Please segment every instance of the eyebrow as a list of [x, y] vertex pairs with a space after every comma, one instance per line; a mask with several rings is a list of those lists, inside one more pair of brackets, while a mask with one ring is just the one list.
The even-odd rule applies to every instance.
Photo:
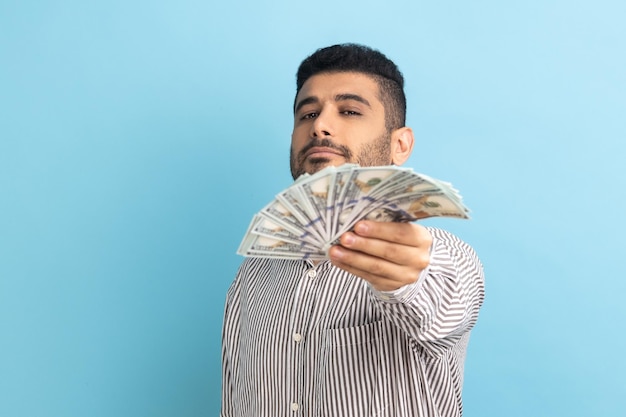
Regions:
[[346, 93], [348, 94], [340, 94], [336, 96], [335, 97], [335, 101], [342, 101], [351, 100], [359, 102], [366, 105], [371, 108], [371, 106], [368, 100], [367, 100], [361, 96], [354, 94]]
[[294, 113], [296, 113], [305, 105], [317, 103], [320, 100], [316, 97], [314, 96], [310, 96], [303, 99], [295, 105]]
[[[346, 93], [342, 94], [335, 95], [335, 102], [353, 100], [361, 103], [366, 105], [371, 108], [371, 105], [368, 100], [356, 94]], [[310, 96], [305, 98], [298, 102], [295, 108], [294, 112], [297, 113], [304, 105], [318, 103], [319, 101], [318, 97], [314, 96]]]

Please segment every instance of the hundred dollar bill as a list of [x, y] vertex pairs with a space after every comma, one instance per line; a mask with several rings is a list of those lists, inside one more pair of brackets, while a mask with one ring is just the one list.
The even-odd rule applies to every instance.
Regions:
[[262, 209], [260, 213], [275, 221], [292, 227], [292, 229], [296, 229], [301, 231], [301, 235], [304, 240], [312, 240], [320, 243], [324, 241], [314, 228], [305, 226], [308, 221], [307, 218], [279, 200], [275, 199]]
[[301, 201], [302, 205], [307, 212], [309, 220], [316, 225], [317, 229], [322, 235], [323, 239], [328, 239], [327, 214], [326, 208], [328, 203], [329, 193], [329, 189], [334, 175], [334, 171], [326, 171], [326, 175], [322, 176], [311, 176], [308, 180], [300, 182], [294, 189], [301, 197]]
[[273, 237], [291, 243], [303, 243], [304, 245], [314, 249], [319, 245], [320, 241], [315, 239], [308, 233], [287, 223], [283, 223], [280, 219], [273, 218], [263, 212], [256, 215], [253, 219], [253, 223], [248, 233], [269, 237]]
[[362, 197], [383, 186], [388, 178], [397, 175], [401, 175], [403, 170], [395, 169], [389, 165], [382, 167], [367, 167], [351, 170], [350, 175], [346, 178], [345, 183], [335, 206], [335, 211], [339, 211], [341, 214], [335, 216], [335, 221], [334, 230], [342, 230], [346, 220], [351, 218], [351, 212], [354, 207]]
[[402, 171], [400, 174], [393, 177], [379, 188], [375, 189], [371, 193], [361, 196], [358, 201], [355, 201], [353, 206], [343, 223], [354, 223], [365, 216], [362, 212], [371, 210], [372, 206], [375, 206], [381, 202], [387, 201], [397, 197], [404, 197], [404, 201], [412, 197], [418, 199], [425, 193], [442, 192], [442, 188], [436, 181], [424, 176], [415, 173], [411, 171]]
[[289, 187], [276, 195], [275, 199], [254, 216], [238, 249], [238, 253], [244, 256], [317, 260], [326, 259], [329, 247], [336, 243], [341, 234], [353, 228], [355, 223], [362, 219], [378, 221], [408, 222], [435, 216], [444, 216], [462, 219], [469, 218], [469, 211], [462, 201], [460, 194], [450, 183], [417, 173], [410, 169], [393, 166], [368, 167], [347, 164], [337, 167], [328, 167], [314, 174], [303, 174]]

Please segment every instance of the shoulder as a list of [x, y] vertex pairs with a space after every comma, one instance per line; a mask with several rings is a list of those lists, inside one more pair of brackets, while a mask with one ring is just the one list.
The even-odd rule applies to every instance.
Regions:
[[482, 273], [483, 266], [474, 248], [457, 236], [445, 230], [432, 227], [427, 227], [433, 238], [431, 254], [431, 263], [438, 265], [444, 265], [453, 266], [457, 271], [470, 269]]
[[269, 271], [275, 271], [279, 270], [290, 269], [297, 265], [301, 265], [304, 261], [300, 260], [295, 260], [271, 258], [247, 257], [240, 264], [238, 275], [256, 275], [266, 273]]
[[452, 233], [445, 230], [439, 228], [431, 227], [427, 226], [426, 228], [430, 233], [433, 238], [433, 246], [436, 247], [437, 245], [444, 246], [450, 249], [458, 250], [473, 255], [471, 256], [476, 256], [475, 250], [466, 242], [457, 236]]
[[299, 259], [293, 260], [289, 259], [261, 258], [249, 257], [244, 259], [239, 268], [236, 278], [242, 286], [250, 287], [269, 280], [280, 280], [287, 279], [300, 273], [304, 270], [308, 269], [306, 261]]

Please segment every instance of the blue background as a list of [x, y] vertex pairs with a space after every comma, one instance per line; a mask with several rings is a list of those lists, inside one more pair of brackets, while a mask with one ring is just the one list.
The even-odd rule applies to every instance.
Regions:
[[0, 1], [0, 417], [216, 416], [219, 410], [221, 318], [225, 294], [241, 259], [234, 253], [253, 214], [289, 183], [288, 156], [296, 66], [318, 47], [351, 40], [378, 48], [398, 63], [407, 80], [408, 124], [415, 129], [417, 145], [408, 167], [454, 183], [474, 213], [471, 221], [440, 219], [427, 221], [457, 233], [477, 249], [487, 269], [487, 298], [472, 339], [466, 366], [465, 416], [626, 416], [624, 308], [626, 105], [626, 3], [622, 1], [475, 1], [471, 2], [377, 1], [315, 2], [261, 1]]

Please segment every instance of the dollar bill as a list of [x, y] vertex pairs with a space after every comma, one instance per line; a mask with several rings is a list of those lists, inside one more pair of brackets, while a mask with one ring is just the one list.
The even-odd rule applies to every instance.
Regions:
[[435, 216], [469, 219], [469, 211], [463, 203], [459, 192], [449, 183], [415, 172], [409, 168], [393, 166], [363, 167], [353, 164], [347, 164], [337, 167], [328, 167], [314, 174], [303, 174], [291, 186], [277, 194], [275, 198], [254, 216], [237, 251], [242, 256], [274, 258], [322, 260], [327, 258], [328, 249], [337, 242], [340, 236], [353, 228], [355, 223], [362, 219], [385, 222], [409, 222]]

